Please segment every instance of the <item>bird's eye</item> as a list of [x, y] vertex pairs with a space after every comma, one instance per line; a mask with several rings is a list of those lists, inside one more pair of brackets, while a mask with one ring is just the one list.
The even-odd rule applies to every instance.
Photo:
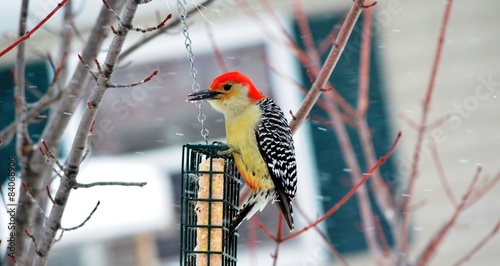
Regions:
[[225, 91], [229, 91], [232, 87], [232, 85], [230, 84], [225, 84], [223, 87], [223, 88]]

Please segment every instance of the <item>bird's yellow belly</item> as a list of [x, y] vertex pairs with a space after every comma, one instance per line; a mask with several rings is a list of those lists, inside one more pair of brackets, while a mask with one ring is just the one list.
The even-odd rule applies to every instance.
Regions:
[[232, 154], [239, 172], [246, 183], [253, 190], [268, 190], [274, 187], [272, 180], [270, 177], [267, 166], [262, 157], [258, 148], [253, 127], [245, 127], [249, 124], [247, 120], [239, 120], [243, 123], [230, 123], [226, 124], [227, 134], [227, 143], [231, 145], [236, 151]]

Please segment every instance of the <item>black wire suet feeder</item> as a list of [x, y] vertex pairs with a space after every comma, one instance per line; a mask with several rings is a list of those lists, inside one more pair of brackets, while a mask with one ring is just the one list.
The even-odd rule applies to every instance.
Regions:
[[183, 146], [182, 173], [181, 226], [181, 244], [180, 265], [202, 266], [236, 265], [237, 259], [237, 236], [233, 235], [228, 240], [229, 226], [238, 209], [240, 183], [241, 183], [239, 174], [231, 156], [218, 156], [218, 151], [227, 150], [226, 146], [221, 145], [187, 144]]
[[[240, 183], [240, 176], [234, 163], [232, 156], [222, 156], [217, 152], [229, 149], [224, 145], [208, 145], [208, 136], [209, 132], [205, 125], [206, 116], [202, 113], [202, 102], [194, 102], [198, 109], [198, 120], [201, 124], [201, 134], [206, 144], [187, 144], [183, 146], [181, 185], [182, 197], [181, 201], [180, 246], [180, 265], [189, 266], [229, 266], [236, 265], [237, 259], [237, 234], [228, 238], [230, 222], [238, 211]], [[197, 81], [197, 71], [194, 65], [194, 54], [192, 50], [192, 42], [189, 36], [189, 27], [187, 21], [187, 11], [182, 0], [177, 0], [176, 11], [181, 23], [190, 65], [190, 74], [193, 80], [192, 87], [193, 92], [198, 91], [200, 87]]]

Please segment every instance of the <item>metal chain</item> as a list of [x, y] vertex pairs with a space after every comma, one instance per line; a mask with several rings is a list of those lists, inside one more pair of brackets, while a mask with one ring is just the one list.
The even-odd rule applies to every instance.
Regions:
[[[193, 92], [196, 92], [200, 90], [200, 86], [197, 81], [197, 71], [194, 65], [194, 60], [195, 56], [192, 50], [192, 41], [189, 35], [189, 27], [187, 23], [187, 11], [185, 7], [186, 1], [184, 0], [183, 4], [181, 0], [177, 0], [177, 5], [176, 12], [182, 24], [182, 31], [185, 38], [185, 46], [188, 53], [187, 57], [190, 63], [190, 68], [189, 72], [193, 80], [192, 87]], [[201, 124], [201, 129], [200, 133], [204, 140], [207, 145], [208, 141], [209, 130], [205, 126], [206, 117], [202, 110], [203, 102], [201, 101], [196, 101], [195, 104], [198, 109], [198, 120]]]

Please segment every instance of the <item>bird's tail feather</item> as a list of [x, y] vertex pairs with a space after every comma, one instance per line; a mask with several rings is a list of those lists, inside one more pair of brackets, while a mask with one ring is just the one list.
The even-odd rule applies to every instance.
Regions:
[[232, 220], [230, 225], [229, 230], [228, 238], [233, 237], [232, 236], [236, 231], [243, 221], [244, 219], [249, 220], [258, 210], [262, 211], [262, 210], [266, 205], [269, 200], [270, 199], [266, 196], [270, 193], [262, 192], [253, 192], [250, 196], [248, 200], [241, 209]]
[[287, 224], [290, 231], [293, 231], [294, 229], [293, 211], [291, 202], [288, 198], [284, 193], [277, 192], [277, 197], [276, 201], [275, 201], [278, 208], [282, 214]]

